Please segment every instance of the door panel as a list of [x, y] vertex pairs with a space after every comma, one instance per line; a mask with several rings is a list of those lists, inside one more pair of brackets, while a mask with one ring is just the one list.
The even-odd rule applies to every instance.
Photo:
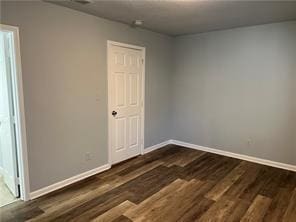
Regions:
[[130, 116], [129, 118], [130, 124], [129, 122], [130, 127], [129, 136], [130, 136], [129, 139], [129, 146], [131, 147], [138, 146], [139, 144], [139, 142], [138, 133], [140, 129], [139, 128], [139, 118], [136, 114], [136, 116]]
[[[142, 94], [143, 84], [142, 86], [143, 70], [142, 60], [143, 58], [141, 50], [118, 46], [116, 45], [110, 45], [108, 53], [109, 57], [108, 62], [109, 71], [108, 75], [109, 89], [109, 109], [110, 121], [109, 126], [111, 153], [111, 162], [116, 163], [140, 154], [141, 150], [142, 132], [141, 133], [142, 115], [142, 100], [143, 102]], [[116, 115], [112, 115], [112, 111], [116, 111]]]
[[12, 42], [12, 34], [10, 33], [0, 32], [0, 100], [1, 104], [0, 109], [0, 146], [2, 157], [3, 178], [5, 183], [15, 197], [19, 196], [19, 192], [18, 188], [17, 177], [18, 177], [16, 149], [15, 131], [14, 118], [14, 110], [12, 90], [12, 70], [13, 70], [11, 61], [12, 57], [13, 59], [11, 50]]
[[127, 149], [126, 148], [126, 131], [125, 133], [126, 125], [126, 118], [117, 118], [115, 122], [115, 129], [116, 133], [115, 142], [115, 152], [116, 152]]
[[129, 105], [134, 106], [138, 106], [139, 104], [139, 75], [135, 74], [136, 73], [133, 73], [129, 74], [129, 82], [130, 86], [129, 99]]
[[124, 73], [125, 72], [116, 72], [115, 74], [114, 72], [115, 86], [115, 93], [116, 91], [115, 98], [115, 104], [116, 108], [124, 107], [126, 104], [126, 77]]

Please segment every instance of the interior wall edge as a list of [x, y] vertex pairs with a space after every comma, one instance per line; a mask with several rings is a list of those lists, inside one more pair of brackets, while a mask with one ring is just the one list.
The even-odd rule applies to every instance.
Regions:
[[296, 172], [296, 165], [288, 164], [269, 160], [252, 156], [241, 154], [225, 151], [219, 149], [202, 146], [177, 140], [170, 140], [170, 144], [178, 145], [184, 147], [202, 151], [216, 154], [220, 155], [234, 158], [247, 161], [264, 165], [282, 169]]

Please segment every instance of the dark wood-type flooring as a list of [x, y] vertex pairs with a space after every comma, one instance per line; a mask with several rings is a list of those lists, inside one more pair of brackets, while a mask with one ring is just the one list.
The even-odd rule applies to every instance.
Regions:
[[0, 209], [1, 217], [1, 222], [8, 221], [79, 221], [83, 222], [92, 221], [120, 222], [141, 221], [157, 221], [161, 222], [182, 221], [223, 221], [230, 222], [237, 221], [296, 222], [296, 173], [231, 158], [170, 145], [142, 156], [137, 157], [114, 166], [109, 170], [29, 202], [18, 202], [7, 206]]

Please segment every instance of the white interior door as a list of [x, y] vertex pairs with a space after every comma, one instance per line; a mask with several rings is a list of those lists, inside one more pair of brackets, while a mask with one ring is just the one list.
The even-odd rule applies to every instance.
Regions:
[[141, 149], [143, 145], [143, 111], [144, 102], [143, 97], [143, 80], [144, 76], [143, 72], [144, 68], [144, 50], [140, 48], [133, 48], [126, 45], [121, 46], [117, 44], [109, 43], [108, 52], [108, 78], [109, 96], [108, 94], [109, 102], [109, 145], [111, 149], [111, 162], [116, 163], [138, 155], [141, 153]]
[[15, 197], [19, 196], [19, 192], [17, 178], [17, 165], [16, 146], [15, 133], [14, 114], [14, 110], [12, 90], [12, 73], [13, 69], [11, 61], [12, 55], [11, 46], [12, 42], [12, 33], [0, 32], [0, 105], [0, 146], [2, 159], [1, 164], [4, 182], [14, 195]]

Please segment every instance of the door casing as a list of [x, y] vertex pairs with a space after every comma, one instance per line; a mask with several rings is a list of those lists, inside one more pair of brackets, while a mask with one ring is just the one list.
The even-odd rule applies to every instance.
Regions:
[[142, 66], [142, 96], [141, 100], [143, 101], [141, 112], [141, 137], [140, 139], [141, 143], [141, 147], [140, 154], [143, 155], [144, 153], [144, 145], [145, 113], [145, 61], [146, 61], [145, 57], [146, 51], [145, 47], [122, 43], [108, 40], [107, 43], [107, 66], [108, 96], [107, 95], [108, 103], [108, 162], [111, 167], [112, 163], [112, 156], [111, 135], [111, 122], [113, 117], [111, 114], [112, 110], [111, 101], [110, 97], [111, 93], [110, 68], [110, 62], [109, 60], [110, 56], [109, 54], [111, 50], [111, 46], [116, 46], [133, 49], [140, 50], [142, 54], [143, 61]]
[[24, 106], [23, 85], [21, 65], [20, 45], [19, 36], [19, 31], [18, 27], [7, 25], [0, 24], [0, 31], [13, 33], [13, 52], [14, 60], [12, 61], [15, 69], [12, 73], [12, 85], [15, 113], [16, 137], [17, 153], [18, 153], [17, 157], [19, 172], [20, 195], [20, 199], [26, 201], [30, 200], [30, 190], [29, 175], [28, 166], [27, 143], [26, 136], [25, 113]]

